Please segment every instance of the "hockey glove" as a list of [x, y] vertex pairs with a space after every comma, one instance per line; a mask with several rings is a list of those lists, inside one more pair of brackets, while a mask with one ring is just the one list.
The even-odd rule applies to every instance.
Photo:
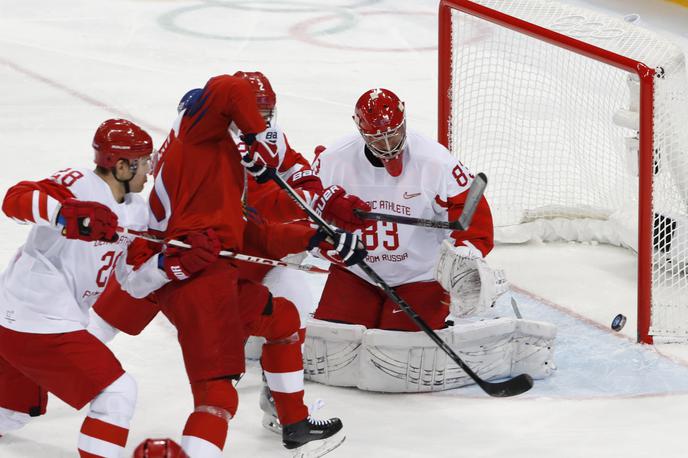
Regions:
[[169, 278], [173, 280], [185, 280], [206, 268], [215, 262], [218, 258], [221, 247], [219, 239], [211, 228], [204, 232], [195, 232], [188, 235], [184, 241], [191, 246], [188, 248], [183, 248], [172, 246], [167, 246], [163, 252], [162, 266]]
[[344, 230], [352, 232], [358, 229], [364, 229], [369, 223], [355, 214], [354, 210], [360, 210], [366, 212], [370, 212], [371, 208], [368, 204], [356, 196], [347, 194], [342, 187], [334, 185], [327, 188], [314, 200], [313, 207], [317, 214]]
[[288, 178], [287, 182], [293, 189], [299, 189], [312, 195], [320, 195], [323, 191], [323, 187], [319, 177], [309, 168], [305, 168], [296, 172], [295, 172]]
[[82, 201], [70, 198], [63, 202], [56, 221], [64, 227], [62, 231], [63, 235], [69, 239], [75, 239], [85, 241], [101, 241], [112, 242], [116, 241], [118, 237], [116, 233], [117, 229], [118, 219], [117, 215], [106, 206], [98, 202], [88, 201]]
[[499, 296], [508, 291], [509, 285], [502, 270], [490, 268], [484, 260], [481, 252], [474, 248], [466, 246], [455, 247], [448, 239], [441, 244], [439, 255], [434, 272], [434, 277], [451, 296], [451, 302], [450, 311], [455, 315], [462, 317], [472, 316], [485, 311], [488, 307], [492, 307]]
[[348, 266], [354, 265], [365, 259], [367, 252], [358, 235], [347, 232], [337, 231], [335, 240], [332, 240], [321, 227], [311, 238], [308, 245], [308, 250], [319, 256], [324, 258], [331, 262]]
[[241, 137], [245, 141], [237, 145], [241, 154], [241, 162], [249, 174], [253, 176], [258, 183], [265, 183], [273, 178], [279, 165], [279, 159], [277, 151], [277, 146], [262, 139], [257, 139], [255, 135], [250, 134]]

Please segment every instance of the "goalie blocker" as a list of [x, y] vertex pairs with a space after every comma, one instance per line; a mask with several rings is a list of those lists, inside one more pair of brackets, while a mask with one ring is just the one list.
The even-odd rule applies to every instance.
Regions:
[[[408, 332], [367, 329], [363, 326], [336, 323], [312, 319], [308, 323], [303, 356], [305, 379], [333, 386], [356, 387], [362, 390], [395, 393], [441, 391], [472, 384], [472, 380], [423, 332]], [[536, 380], [550, 376], [555, 369], [553, 357], [556, 328], [553, 324], [535, 321], [501, 318], [456, 325], [436, 332], [482, 378], [492, 380], [528, 373]]]

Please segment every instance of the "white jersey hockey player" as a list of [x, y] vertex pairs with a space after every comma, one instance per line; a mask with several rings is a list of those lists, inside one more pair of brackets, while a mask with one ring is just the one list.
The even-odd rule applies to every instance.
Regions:
[[3, 212], [15, 220], [35, 224], [26, 241], [0, 276], [0, 387], [0, 434], [22, 427], [32, 417], [45, 413], [48, 391], [76, 409], [91, 404], [79, 436], [78, 448], [81, 455], [111, 457], [120, 456], [124, 449], [136, 399], [136, 385], [107, 347], [86, 331], [89, 309], [103, 289], [119, 256], [129, 240], [116, 234], [118, 225], [138, 230], [145, 229], [147, 222], [147, 205], [136, 193], [142, 190], [150, 167], [149, 160], [153, 143], [147, 133], [131, 122], [113, 118], [100, 125], [93, 140], [97, 169], [71, 168], [61, 170], [48, 179], [36, 182], [23, 181], [8, 190], [3, 203]]

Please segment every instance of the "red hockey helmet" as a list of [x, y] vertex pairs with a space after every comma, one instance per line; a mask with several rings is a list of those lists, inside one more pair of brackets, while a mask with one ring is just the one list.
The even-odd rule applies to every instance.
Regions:
[[276, 104], [276, 96], [267, 77], [260, 72], [248, 72], [238, 71], [232, 76], [244, 78], [249, 81], [255, 92], [258, 108], [267, 119], [269, 121], [273, 117]]
[[119, 159], [125, 159], [132, 161], [144, 156], [150, 155], [153, 150], [153, 144], [150, 135], [141, 128], [132, 122], [124, 119], [109, 119], [101, 124], [96, 131], [93, 141], [93, 146], [95, 154], [94, 162], [99, 166], [107, 168], [113, 168]]
[[188, 458], [188, 456], [177, 443], [170, 439], [146, 439], [135, 449], [133, 458]]
[[402, 169], [402, 155], [406, 142], [405, 113], [405, 105], [392, 91], [381, 88], [376, 88], [365, 92], [357, 101], [353, 118], [371, 153], [382, 161], [387, 171], [393, 176], [400, 176]]

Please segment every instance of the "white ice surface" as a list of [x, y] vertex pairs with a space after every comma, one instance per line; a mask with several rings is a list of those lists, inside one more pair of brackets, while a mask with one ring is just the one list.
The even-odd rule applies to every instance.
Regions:
[[[0, 0], [0, 145], [4, 171], [0, 176], [0, 193], [21, 179], [40, 179], [61, 168], [90, 163], [90, 140], [97, 124], [108, 117], [125, 116], [143, 124], [160, 144], [172, 120], [177, 101], [189, 88], [202, 86], [209, 76], [241, 70], [261, 70], [269, 76], [278, 93], [279, 119], [294, 147], [310, 156], [313, 147], [354, 130], [350, 112], [358, 95], [375, 85], [393, 89], [406, 101], [410, 125], [432, 135], [436, 129], [436, 1], [386, 0], [279, 1], [93, 0]], [[549, 320], [559, 325], [556, 376], [538, 383], [528, 395], [511, 399], [488, 399], [476, 387], [435, 394], [385, 395], [307, 384], [307, 400], [324, 399], [327, 405], [322, 414], [342, 417], [348, 438], [331, 457], [683, 457], [688, 451], [682, 436], [688, 428], [688, 370], [686, 346], [641, 347], [631, 342], [635, 321], [635, 258], [623, 249], [575, 244], [534, 245], [495, 248], [490, 261], [503, 265], [517, 290], [516, 298], [525, 317]], [[139, 337], [118, 336], [112, 348], [139, 383], [140, 398], [129, 441], [128, 453], [145, 437], [178, 437], [192, 404], [174, 332], [165, 319], [158, 319]], [[0, 438], [0, 457], [76, 457], [76, 435], [83, 416], [52, 396], [48, 414], [35, 420], [21, 431]], [[260, 380], [254, 362], [239, 386], [241, 400], [237, 418], [232, 421], [225, 456], [285, 457], [278, 437], [262, 429], [257, 403]], [[577, 1], [616, 13], [640, 12], [646, 26], [660, 29], [688, 49], [688, 9], [660, 0]], [[0, 266], [4, 266], [29, 230], [3, 217], [0, 221]], [[630, 320], [620, 335], [607, 328], [615, 314], [624, 312]], [[323, 279], [311, 276], [308, 286], [317, 291]], [[511, 313], [506, 298], [499, 303], [497, 312]]]

